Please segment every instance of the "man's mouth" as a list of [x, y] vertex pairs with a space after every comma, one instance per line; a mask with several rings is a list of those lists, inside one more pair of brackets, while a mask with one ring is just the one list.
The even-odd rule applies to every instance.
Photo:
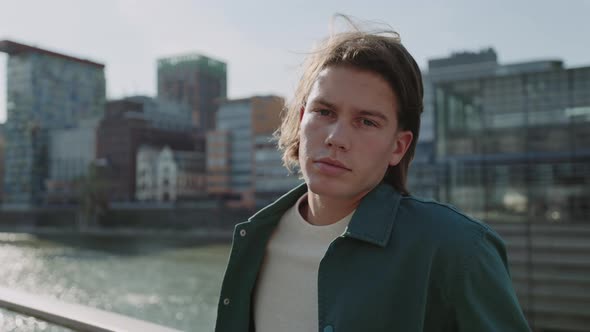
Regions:
[[341, 162], [335, 159], [329, 158], [321, 158], [316, 160], [313, 162], [325, 165], [329, 167], [332, 167], [342, 169], [347, 171], [351, 171], [351, 169]]

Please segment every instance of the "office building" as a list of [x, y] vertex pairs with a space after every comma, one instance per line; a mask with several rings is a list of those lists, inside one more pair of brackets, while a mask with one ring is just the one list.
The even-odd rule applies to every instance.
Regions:
[[441, 200], [449, 202], [486, 221], [586, 222], [590, 217], [590, 67], [564, 68], [560, 61], [550, 60], [502, 66], [493, 76], [439, 82], [435, 85], [436, 141], [436, 154], [442, 169], [439, 194]]
[[36, 205], [43, 202], [46, 190], [45, 182], [49, 174], [48, 152], [49, 134], [51, 130], [70, 128], [75, 127], [80, 119], [102, 115], [105, 97], [105, 86], [104, 65], [94, 62], [6, 40], [0, 42], [0, 51], [8, 53], [7, 70], [7, 118], [5, 130], [6, 147], [5, 154], [4, 191], [5, 205], [24, 206]]
[[75, 203], [80, 201], [80, 184], [89, 174], [89, 167], [95, 162], [96, 152], [96, 131], [101, 118], [100, 116], [81, 120], [77, 127], [66, 129], [58, 129], [50, 131], [48, 149], [49, 175], [46, 181], [46, 195], [45, 202], [49, 204], [56, 204]]
[[158, 79], [158, 98], [168, 100], [189, 106], [193, 126], [204, 131], [215, 129], [215, 113], [217, 109], [217, 101], [227, 97], [227, 66], [224, 62], [199, 54], [186, 55], [163, 58], [157, 61]]
[[421, 119], [421, 127], [416, 149], [415, 157], [411, 165], [408, 180], [408, 187], [412, 194], [429, 198], [438, 198], [440, 169], [436, 163], [435, 141], [436, 137], [434, 103], [435, 99], [434, 90], [434, 85], [443, 81], [493, 76], [499, 68], [496, 51], [490, 48], [475, 52], [455, 52], [450, 56], [428, 60], [428, 70], [422, 72], [424, 91], [423, 103], [424, 107]]
[[142, 144], [158, 148], [167, 146], [176, 151], [191, 151], [205, 153], [205, 137], [193, 131], [164, 129], [153, 126], [150, 120], [152, 117], [144, 113], [145, 103], [128, 99], [121, 99], [107, 102], [105, 114], [97, 129], [97, 149], [96, 158], [102, 166], [101, 175], [109, 184], [109, 201], [130, 202], [135, 200], [137, 160], [137, 153]]
[[272, 134], [278, 127], [280, 123], [280, 115], [284, 102], [282, 98], [274, 96], [257, 96], [249, 98], [222, 101], [217, 114], [217, 131], [210, 131], [207, 135], [207, 154], [208, 188], [210, 194], [215, 195], [235, 198], [232, 204], [236, 206], [251, 207], [264, 204], [284, 193], [299, 182], [296, 176], [287, 177], [289, 172], [281, 165], [280, 154], [276, 149], [276, 145], [271, 142]]

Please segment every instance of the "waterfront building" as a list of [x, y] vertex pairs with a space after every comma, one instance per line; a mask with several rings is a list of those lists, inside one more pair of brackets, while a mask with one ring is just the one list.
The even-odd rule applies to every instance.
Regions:
[[162, 58], [157, 61], [157, 93], [159, 98], [169, 100], [189, 106], [193, 126], [204, 131], [215, 129], [215, 113], [217, 109], [217, 100], [227, 98], [227, 65], [222, 61], [195, 53], [191, 54]]
[[79, 189], [79, 183], [84, 177], [88, 176], [89, 168], [96, 158], [96, 131], [101, 118], [99, 116], [81, 120], [77, 127], [66, 129], [58, 129], [50, 131], [49, 136], [48, 154], [49, 166], [49, 175], [46, 181], [46, 186], [47, 190], [46, 194], [45, 203], [51, 204], [66, 203], [74, 203], [80, 201]]
[[226, 130], [216, 130], [214, 131], [209, 131], [206, 136], [206, 156], [207, 178], [207, 189], [208, 193], [211, 197], [226, 198], [233, 196], [230, 186], [230, 133]]
[[547, 60], [500, 66], [494, 75], [470, 79], [441, 81], [435, 85], [436, 141], [436, 153], [442, 172], [440, 189], [438, 193], [441, 200], [449, 202], [486, 221], [581, 222], [587, 222], [590, 217], [590, 67], [565, 68], [559, 60]]
[[49, 174], [48, 152], [49, 134], [51, 130], [75, 127], [80, 119], [96, 116], [102, 114], [105, 97], [105, 86], [104, 65], [102, 64], [10, 41], [0, 41], [0, 51], [8, 53], [7, 70], [7, 118], [5, 130], [6, 145], [5, 149], [4, 190], [4, 204], [25, 207], [42, 203], [46, 192], [45, 182]]
[[174, 130], [159, 128], [151, 122], [152, 117], [144, 112], [146, 103], [131, 99], [112, 100], [107, 103], [104, 117], [100, 122], [97, 132], [97, 151], [96, 158], [103, 164], [101, 174], [109, 183], [109, 197], [111, 201], [126, 202], [135, 201], [137, 159], [137, 153], [140, 146], [145, 145], [161, 148], [167, 146], [174, 150], [202, 152], [204, 155], [205, 147], [205, 137], [192, 129], [188, 131], [178, 127]]
[[296, 176], [289, 176], [287, 171], [280, 162], [280, 154], [276, 149], [276, 143], [271, 142], [272, 134], [278, 127], [280, 123], [280, 114], [284, 104], [284, 100], [276, 96], [255, 96], [248, 98], [222, 101], [217, 112], [217, 130], [208, 132], [207, 137], [207, 154], [208, 190], [211, 195], [224, 196], [233, 196], [232, 206], [252, 207], [265, 204], [293, 187], [299, 181]]
[[206, 188], [205, 163], [204, 152], [188, 151], [176, 151], [171, 149], [167, 146], [163, 148], [156, 148], [144, 145], [138, 149], [137, 156], [137, 166], [136, 199], [139, 201], [148, 201], [171, 202], [183, 200], [195, 200], [201, 198], [205, 198], [207, 194]]
[[428, 61], [428, 70], [422, 72], [424, 91], [423, 103], [424, 107], [421, 119], [421, 128], [416, 148], [415, 157], [410, 168], [408, 180], [409, 189], [413, 195], [431, 198], [437, 198], [440, 185], [439, 179], [441, 170], [436, 161], [435, 143], [436, 139], [435, 116], [434, 108], [435, 92], [434, 85], [442, 81], [467, 79], [481, 77], [494, 76], [499, 66], [496, 53], [492, 48], [474, 52], [457, 52], [448, 57], [436, 58]]
[[282, 157], [282, 152], [277, 149], [277, 144], [271, 135], [256, 135], [254, 143], [254, 163], [255, 167], [254, 176], [254, 182], [255, 200], [256, 208], [264, 207], [295, 187], [303, 182], [296, 170], [291, 173], [288, 172], [283, 164]]
[[176, 131], [182, 131], [189, 132], [194, 129], [191, 120], [191, 109], [189, 105], [161, 98], [155, 98], [147, 96], [129, 96], [122, 99], [142, 104], [142, 116], [149, 122], [151, 127], [165, 130]]

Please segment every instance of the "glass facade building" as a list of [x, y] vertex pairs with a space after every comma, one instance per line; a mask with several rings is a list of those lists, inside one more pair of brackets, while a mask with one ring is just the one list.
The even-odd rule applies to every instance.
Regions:
[[80, 119], [102, 115], [105, 97], [105, 88], [104, 65], [9, 41], [1, 41], [0, 50], [9, 54], [7, 65], [7, 119], [5, 131], [6, 145], [5, 155], [4, 204], [27, 205], [34, 205], [42, 202], [45, 191], [45, 181], [49, 174], [48, 147], [50, 130], [76, 127]]
[[277, 149], [277, 144], [271, 135], [259, 135], [255, 137], [255, 153], [254, 158], [256, 166], [255, 182], [256, 198], [256, 207], [260, 208], [267, 205], [298, 185], [304, 181], [299, 178], [298, 170], [294, 170], [293, 174], [289, 174], [282, 161], [282, 152]]
[[469, 213], [486, 221], [587, 222], [590, 218], [590, 67], [565, 69], [559, 61], [541, 61], [501, 67], [493, 76], [471, 79], [440, 81], [435, 86], [436, 142], [436, 153], [440, 171], [438, 198], [456, 205]]
[[439, 182], [435, 146], [436, 135], [435, 120], [435, 85], [439, 82], [454, 80], [471, 79], [480, 77], [493, 76], [499, 67], [496, 52], [492, 49], [486, 49], [479, 52], [462, 52], [454, 53], [448, 57], [428, 60], [428, 71], [422, 72], [424, 92], [423, 103], [424, 107], [421, 119], [421, 126], [415, 156], [409, 171], [408, 185], [410, 192], [415, 195], [432, 198], [438, 197]]
[[229, 187], [232, 192], [240, 192], [251, 191], [253, 186], [252, 176], [253, 172], [253, 164], [252, 111], [251, 102], [248, 98], [243, 100], [225, 103], [219, 108], [217, 116], [218, 120], [218, 130], [230, 133], [229, 136], [229, 163], [228, 167], [229, 175]]
[[430, 60], [428, 71], [423, 73], [424, 83], [424, 110], [420, 135], [415, 158], [409, 172], [409, 189], [414, 194], [452, 203], [474, 216], [487, 221], [532, 221], [579, 222], [590, 218], [589, 196], [590, 138], [589, 128], [590, 110], [590, 67], [565, 69], [561, 60], [546, 60], [512, 64], [499, 64], [493, 48], [482, 51], [455, 53], [448, 57]]
[[276, 143], [271, 141], [273, 132], [277, 129], [280, 123], [280, 115], [284, 102], [282, 98], [275, 96], [256, 96], [249, 98], [223, 101], [217, 112], [217, 131], [210, 131], [207, 135], [207, 151], [208, 189], [210, 194], [228, 197], [235, 200], [237, 204], [248, 207], [252, 207], [265, 204], [275, 199], [293, 187], [298, 181], [296, 177], [287, 177], [288, 172], [282, 165], [280, 152], [277, 150]]
[[143, 105], [143, 109], [142, 113], [145, 119], [149, 121], [152, 127], [165, 130], [176, 131], [190, 132], [193, 128], [191, 120], [191, 111], [190, 106], [183, 104], [159, 98], [154, 98], [146, 96], [130, 96], [122, 99], [138, 103]]

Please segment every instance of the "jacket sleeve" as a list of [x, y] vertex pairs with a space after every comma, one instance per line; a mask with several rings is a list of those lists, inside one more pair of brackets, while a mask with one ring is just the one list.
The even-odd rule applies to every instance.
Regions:
[[466, 248], [463, 264], [455, 281], [451, 293], [452, 304], [458, 331], [467, 331], [490, 332], [494, 331], [511, 332], [518, 332], [531, 331], [519, 304], [510, 278], [504, 243], [500, 237], [490, 229], [485, 229], [476, 236], [470, 248]]

